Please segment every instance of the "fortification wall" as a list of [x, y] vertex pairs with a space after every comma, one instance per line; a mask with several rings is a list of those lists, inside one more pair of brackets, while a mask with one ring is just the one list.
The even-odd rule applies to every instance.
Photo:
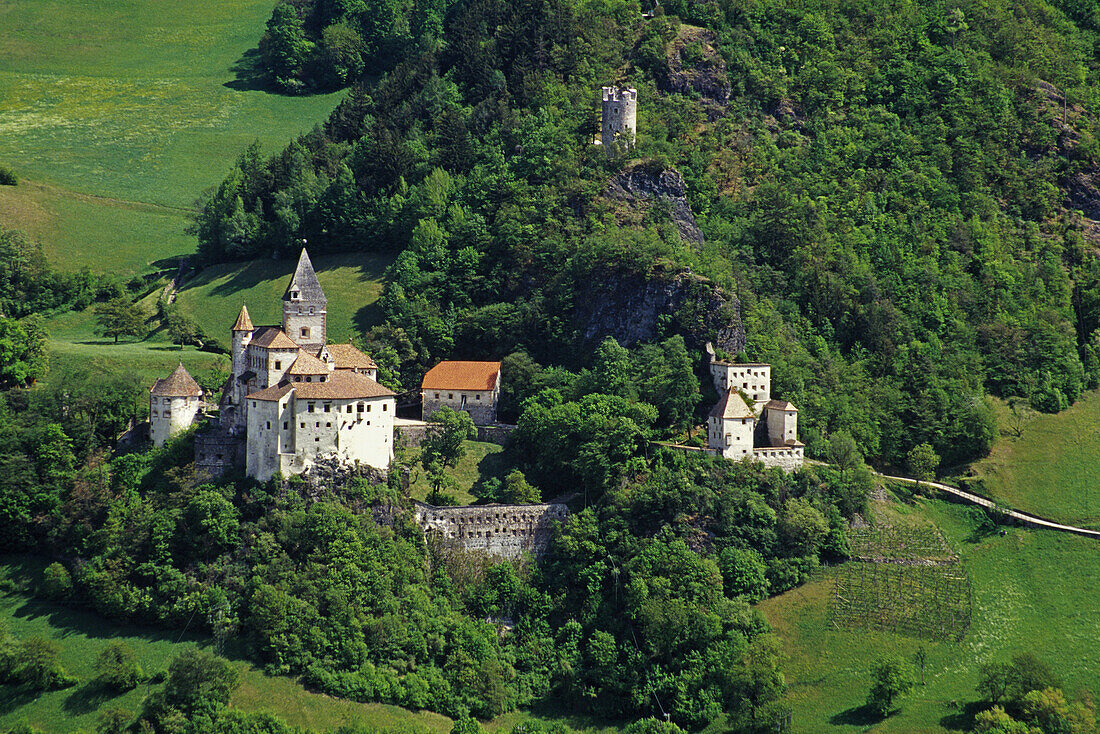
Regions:
[[554, 524], [566, 518], [569, 513], [567, 506], [562, 504], [500, 505], [440, 507], [414, 502], [414, 518], [426, 534], [435, 534], [445, 541], [455, 543], [468, 550], [479, 550], [491, 555], [507, 558], [515, 558], [526, 552], [537, 557], [546, 551]]
[[787, 447], [769, 447], [757, 448], [753, 450], [753, 458], [771, 468], [779, 468], [789, 472], [794, 471], [801, 467], [804, 461], [804, 448], [800, 446], [789, 446]]
[[[418, 447], [433, 432], [439, 430], [439, 425], [427, 423], [412, 423], [404, 422], [396, 426], [398, 435], [394, 445], [401, 447]], [[511, 433], [515, 431], [516, 426], [506, 424], [476, 425], [477, 435], [476, 441], [505, 445]]]

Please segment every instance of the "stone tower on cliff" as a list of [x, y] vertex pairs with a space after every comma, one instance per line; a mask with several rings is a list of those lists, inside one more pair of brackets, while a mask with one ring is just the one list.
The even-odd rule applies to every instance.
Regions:
[[623, 148], [634, 147], [637, 125], [637, 90], [633, 88], [602, 87], [602, 108], [601, 143], [607, 151], [616, 143]]
[[326, 343], [327, 301], [305, 249], [303, 248], [295, 273], [283, 296], [283, 332], [300, 346], [316, 355]]

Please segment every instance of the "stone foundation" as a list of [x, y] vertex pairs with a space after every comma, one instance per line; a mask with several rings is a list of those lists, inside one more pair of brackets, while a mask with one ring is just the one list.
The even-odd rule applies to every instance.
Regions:
[[427, 535], [435, 534], [442, 540], [455, 543], [468, 550], [479, 550], [491, 555], [506, 558], [516, 558], [526, 552], [538, 557], [546, 551], [554, 524], [565, 519], [570, 514], [565, 504], [495, 505], [437, 507], [414, 501], [414, 519]]

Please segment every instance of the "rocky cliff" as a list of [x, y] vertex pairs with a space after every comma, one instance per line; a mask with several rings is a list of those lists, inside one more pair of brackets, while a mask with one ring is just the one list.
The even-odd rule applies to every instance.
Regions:
[[609, 180], [605, 194], [607, 198], [616, 204], [617, 216], [620, 224], [626, 225], [639, 223], [652, 213], [655, 206], [667, 209], [667, 214], [685, 242], [700, 244], [704, 242], [704, 236], [697, 224], [686, 197], [686, 184], [680, 172], [670, 168], [655, 170], [643, 163], [624, 169]]
[[745, 344], [745, 334], [739, 314], [739, 303], [736, 296], [725, 292], [706, 279], [688, 272], [639, 274], [607, 273], [592, 275], [576, 294], [575, 320], [578, 330], [586, 341], [595, 342], [609, 335], [625, 346], [664, 337], [670, 333], [682, 333], [690, 349], [703, 350], [708, 340], [731, 355], [740, 352]]

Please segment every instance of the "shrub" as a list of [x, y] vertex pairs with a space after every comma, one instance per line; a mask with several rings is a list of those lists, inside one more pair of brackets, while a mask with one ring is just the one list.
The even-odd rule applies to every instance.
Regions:
[[73, 586], [69, 572], [62, 564], [55, 562], [44, 569], [42, 583], [42, 593], [46, 598], [56, 601], [64, 600], [70, 596]]
[[118, 692], [128, 691], [136, 687], [143, 677], [143, 673], [136, 661], [136, 656], [134, 651], [130, 646], [118, 641], [113, 641], [97, 657], [95, 668], [101, 685]]
[[65, 687], [75, 684], [76, 680], [66, 674], [59, 661], [60, 647], [57, 643], [40, 637], [33, 637], [26, 640], [18, 647], [16, 664], [11, 678], [33, 690], [46, 691]]
[[9, 185], [14, 186], [18, 184], [18, 177], [10, 167], [2, 165], [0, 165], [0, 185]]

